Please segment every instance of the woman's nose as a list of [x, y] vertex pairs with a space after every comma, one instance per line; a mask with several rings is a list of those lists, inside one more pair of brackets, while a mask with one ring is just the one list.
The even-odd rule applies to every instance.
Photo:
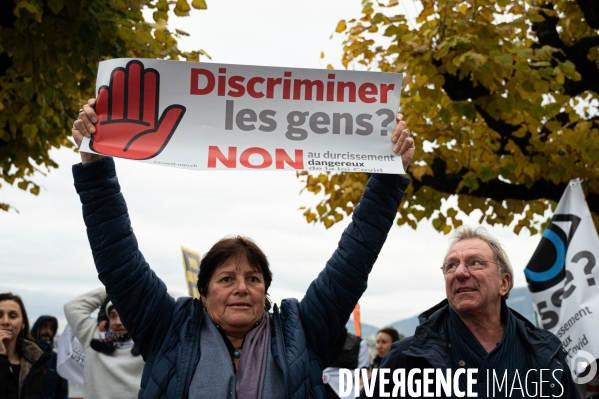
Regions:
[[238, 284], [237, 285], [237, 292], [241, 294], [243, 294], [247, 292], [247, 288], [244, 280], [240, 279]]

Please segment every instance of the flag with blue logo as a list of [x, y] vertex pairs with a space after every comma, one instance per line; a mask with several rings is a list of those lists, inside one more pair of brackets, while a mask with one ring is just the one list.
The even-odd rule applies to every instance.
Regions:
[[552, 332], [561, 340], [563, 348], [567, 351], [571, 367], [577, 372], [576, 362], [578, 358], [592, 360], [599, 357], [599, 280], [599, 239], [587, 204], [585, 200], [580, 180], [570, 181], [536, 250], [524, 271], [534, 304], [538, 325]]

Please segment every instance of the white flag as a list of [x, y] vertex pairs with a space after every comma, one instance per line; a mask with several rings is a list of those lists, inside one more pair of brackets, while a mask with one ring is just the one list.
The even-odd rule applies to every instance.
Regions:
[[76, 384], [83, 386], [84, 382], [84, 375], [83, 371], [84, 367], [84, 359], [85, 357], [83, 348], [68, 324], [67, 324], [58, 342], [57, 365], [57, 371], [60, 376]]
[[540, 243], [524, 271], [534, 304], [538, 325], [552, 332], [560, 339], [567, 354], [570, 367], [577, 377], [577, 382], [581, 384], [582, 372], [595, 358], [599, 358], [599, 309], [599, 268], [595, 265], [599, 257], [599, 239], [587, 204], [579, 180], [570, 181], [542, 238]]

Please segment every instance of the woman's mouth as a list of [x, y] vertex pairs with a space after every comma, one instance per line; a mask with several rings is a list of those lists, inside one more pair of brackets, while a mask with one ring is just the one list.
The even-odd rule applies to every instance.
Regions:
[[228, 306], [238, 308], [249, 308], [250, 306], [250, 304], [244, 303], [233, 303], [228, 305]]

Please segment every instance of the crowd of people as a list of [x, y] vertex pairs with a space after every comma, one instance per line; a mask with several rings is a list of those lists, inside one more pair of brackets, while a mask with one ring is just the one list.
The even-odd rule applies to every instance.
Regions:
[[[64, 305], [65, 316], [71, 329], [83, 347], [85, 355], [84, 382], [84, 398], [135, 398], [140, 385], [145, 362], [130, 335], [121, 322], [118, 313], [102, 286], [75, 298]], [[57, 354], [55, 340], [58, 329], [57, 317], [46, 315], [39, 316], [30, 331], [28, 317], [21, 297], [10, 293], [2, 293], [0, 299], [0, 399], [26, 398], [65, 399], [69, 397], [68, 382], [57, 370]], [[338, 338], [327, 355], [323, 364], [323, 380], [327, 399], [339, 399], [339, 368], [371, 370], [379, 366], [380, 361], [389, 350], [392, 340], [399, 340], [399, 333], [393, 327], [385, 327], [376, 334], [376, 356], [373, 361], [366, 341], [343, 328]], [[351, 391], [350, 398], [357, 397], [358, 392], [353, 391], [353, 381], [347, 381]]]
[[[543, 388], [555, 397], [579, 398], [558, 339], [550, 333], [537, 328], [507, 307], [505, 302], [513, 285], [513, 271], [501, 244], [480, 229], [458, 228], [441, 267], [448, 298], [420, 316], [421, 323], [414, 336], [401, 341], [396, 330], [386, 327], [376, 334], [376, 356], [371, 360], [365, 342], [347, 331], [344, 326], [367, 286], [368, 277], [391, 227], [410, 179], [402, 175], [372, 174], [335, 252], [311, 284], [302, 300], [288, 299], [273, 305], [269, 297], [272, 275], [267, 257], [251, 238], [236, 236], [222, 238], [202, 257], [197, 282], [200, 298], [171, 298], [163, 281], [152, 271], [138, 248], [112, 158], [81, 151], [81, 163], [73, 166], [73, 174], [97, 271], [103, 286], [73, 299], [63, 306], [67, 320], [85, 351], [85, 398], [269, 398], [339, 398], [339, 369], [368, 369], [375, 396], [385, 396], [375, 375], [378, 370], [446, 369], [477, 368], [481, 374], [486, 370], [507, 370], [510, 377], [519, 370], [551, 369], [556, 382]], [[66, 398], [66, 383], [56, 372], [56, 358], [51, 345], [57, 330], [57, 319], [42, 315], [31, 330], [21, 297], [0, 293], [0, 399]], [[415, 151], [414, 142], [400, 114], [390, 144], [407, 170]], [[97, 121], [93, 99], [83, 106], [72, 128], [74, 141], [80, 146], [83, 137], [93, 138]], [[465, 373], [456, 381], [464, 392], [468, 383]], [[482, 380], [472, 388], [483, 395]], [[97, 319], [89, 317], [96, 309], [101, 309]]]

